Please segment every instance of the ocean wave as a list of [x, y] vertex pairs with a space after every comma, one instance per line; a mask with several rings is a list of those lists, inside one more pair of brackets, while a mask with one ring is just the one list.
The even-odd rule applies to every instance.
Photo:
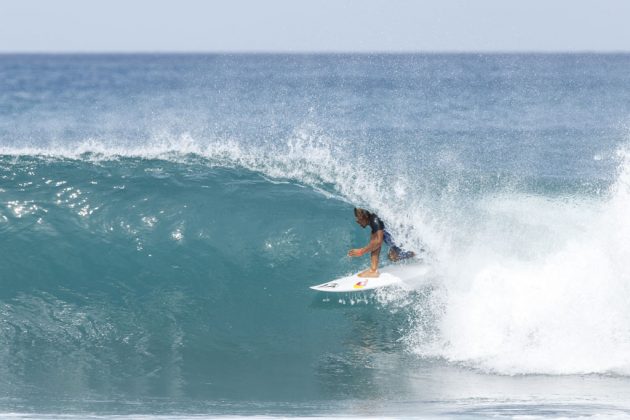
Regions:
[[[392, 313], [403, 309], [411, 314], [400, 328], [405, 349], [424, 358], [435, 358], [485, 371], [506, 374], [570, 374], [599, 373], [630, 374], [629, 312], [625, 307], [630, 276], [624, 262], [628, 249], [628, 160], [622, 152], [617, 182], [600, 192], [572, 188], [521, 191], [519, 182], [465, 177], [466, 173], [416, 172], [417, 168], [380, 166], [360, 157], [348, 158], [347, 151], [311, 127], [303, 127], [288, 140], [274, 145], [245, 145], [235, 140], [199, 141], [188, 135], [133, 146], [90, 140], [69, 146], [7, 147], [0, 149], [1, 188], [0, 227], [4, 236], [2, 278], [12, 279], [1, 288], [6, 316], [3, 337], [4, 360], [11, 360], [3, 375], [15, 381], [20, 364], [49, 357], [23, 343], [35, 340], [70, 365], [75, 359], [64, 359], [63, 353], [87, 352], [85, 358], [99, 360], [101, 370], [127, 353], [146, 354], [132, 363], [164, 370], [160, 379], [187, 382], [194, 369], [183, 361], [185, 352], [199, 347], [186, 340], [197, 333], [208, 337], [209, 347], [241, 348], [238, 352], [279, 350], [258, 335], [229, 305], [252, 306], [266, 300], [292, 299], [291, 293], [307, 296], [306, 286], [358, 269], [361, 264], [344, 258], [348, 248], [367, 239], [352, 222], [352, 205], [363, 205], [379, 213], [397, 237], [412, 249], [426, 249], [425, 259], [439, 274], [440, 287], [420, 297], [396, 296], [379, 302]], [[273, 340], [291, 340], [282, 330], [299, 331], [299, 323], [289, 322], [271, 326]], [[55, 321], [62, 336], [79, 337], [62, 343], [47, 333], [42, 320]], [[133, 368], [121, 363], [141, 378], [151, 374], [149, 368]], [[226, 325], [208, 329], [200, 319]], [[166, 315], [168, 320], [154, 324], [156, 312]], [[285, 281], [299, 282], [286, 292]], [[84, 339], [99, 351], [85, 350]], [[8, 356], [15, 352], [24, 355], [19, 361]], [[82, 371], [81, 381], [96, 374]], [[224, 313], [239, 319], [235, 326]], [[129, 382], [113, 380], [115, 388]]]

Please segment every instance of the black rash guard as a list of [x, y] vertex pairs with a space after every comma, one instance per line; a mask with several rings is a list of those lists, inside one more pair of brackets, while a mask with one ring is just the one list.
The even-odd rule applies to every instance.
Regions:
[[383, 222], [376, 214], [370, 213], [369, 218], [369, 225], [371, 229], [371, 233], [373, 234], [380, 230], [385, 230], [385, 227]]
[[373, 234], [381, 230], [383, 231], [383, 242], [395, 250], [398, 255], [398, 259], [403, 259], [410, 258], [415, 256], [414, 252], [404, 250], [395, 244], [394, 240], [390, 234], [385, 229], [384, 222], [375, 214], [369, 212], [369, 225], [371, 229], [371, 233]]

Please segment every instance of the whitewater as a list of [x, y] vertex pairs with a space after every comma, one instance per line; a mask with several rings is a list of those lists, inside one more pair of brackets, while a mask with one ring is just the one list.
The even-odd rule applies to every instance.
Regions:
[[[544, 417], [626, 417], [630, 411], [630, 220], [630, 79], [628, 55], [511, 55], [436, 54], [425, 55], [0, 55], [0, 362], [0, 415], [22, 418], [153, 416], [168, 418], [233, 415], [304, 416], [482, 417], [532, 415]], [[314, 292], [307, 287], [363, 269], [368, 259], [349, 259], [346, 251], [365, 244], [370, 236], [353, 221], [354, 205], [376, 211], [403, 247], [418, 251], [432, 279], [411, 290], [397, 288], [340, 296]]]

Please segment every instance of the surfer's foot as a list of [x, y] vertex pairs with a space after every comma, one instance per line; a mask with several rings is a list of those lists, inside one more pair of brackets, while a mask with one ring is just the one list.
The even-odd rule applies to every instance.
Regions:
[[379, 274], [378, 270], [373, 271], [370, 269], [368, 269], [358, 274], [358, 277], [367, 278], [374, 278], [379, 277], [380, 273]]

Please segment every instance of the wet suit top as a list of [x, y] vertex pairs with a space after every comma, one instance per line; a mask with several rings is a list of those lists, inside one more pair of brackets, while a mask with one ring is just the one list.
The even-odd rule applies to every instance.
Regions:
[[386, 244], [396, 251], [401, 259], [413, 257], [415, 254], [410, 251], [405, 251], [395, 244], [393, 237], [385, 230], [385, 226], [383, 221], [375, 214], [369, 212], [369, 225], [371, 229], [371, 233], [373, 234], [380, 230], [383, 230], [383, 239]]
[[380, 230], [385, 230], [384, 224], [383, 222], [376, 214], [370, 213], [369, 216], [369, 225], [371, 229], [371, 233], [373, 234]]

